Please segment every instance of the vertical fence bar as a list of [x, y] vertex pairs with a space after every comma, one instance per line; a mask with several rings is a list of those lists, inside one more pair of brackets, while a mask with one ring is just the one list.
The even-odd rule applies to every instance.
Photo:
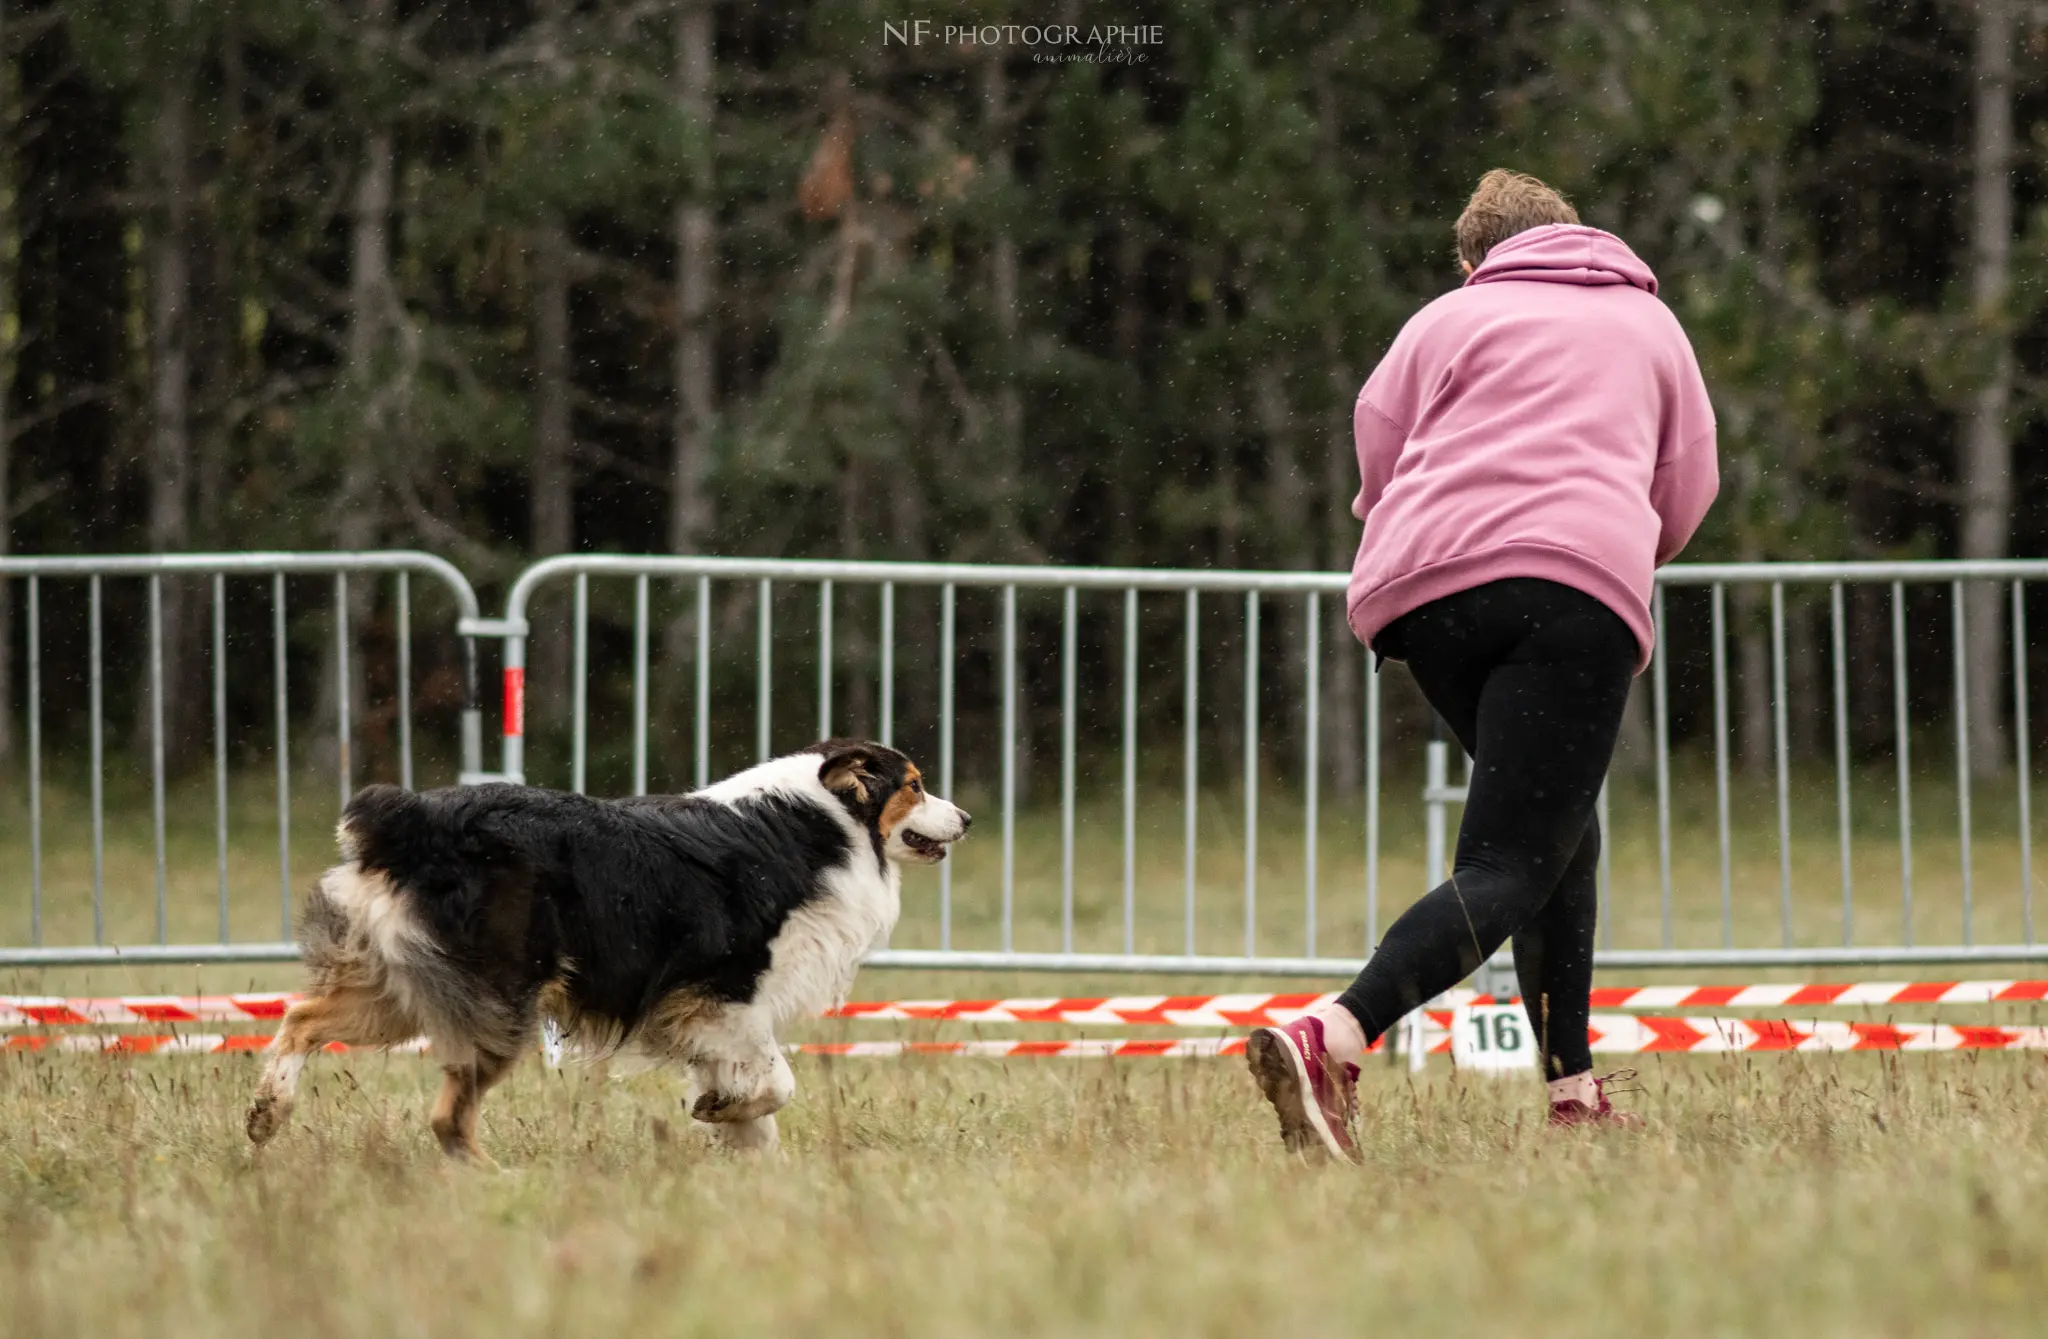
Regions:
[[759, 579], [757, 590], [757, 761], [767, 761], [771, 756], [772, 667], [772, 583], [768, 578]]
[[[954, 794], [954, 762], [956, 586], [950, 582], [943, 585], [941, 594], [940, 665], [940, 696], [939, 719], [941, 788], [945, 797], [951, 799]], [[951, 892], [953, 862], [949, 860], [940, 865], [940, 948], [951, 948], [952, 901]]]
[[2020, 841], [2020, 868], [2022, 903], [2023, 941], [2030, 945], [2034, 942], [2031, 842], [2030, 717], [2028, 695], [2026, 615], [2023, 580], [2012, 582], [2012, 606], [2014, 701], [2018, 820]]
[[94, 944], [104, 943], [104, 781], [103, 656], [102, 652], [103, 610], [102, 578], [95, 574], [89, 580], [89, 607], [90, 629], [89, 670], [93, 896]]
[[41, 698], [40, 577], [32, 575], [27, 580], [27, 638], [31, 907], [31, 942], [38, 947], [42, 945], [42, 799]]
[[1727, 691], [1725, 592], [1723, 584], [1717, 582], [1711, 587], [1712, 657], [1714, 704], [1717, 823], [1720, 865], [1722, 926], [1723, 947], [1732, 947], [1732, 849], [1731, 845], [1728, 743], [1728, 704]]
[[892, 581], [881, 584], [880, 610], [878, 688], [879, 708], [879, 741], [886, 746], [894, 747], [894, 676], [895, 586]]
[[229, 938], [228, 820], [227, 814], [228, 786], [225, 651], [225, 576], [216, 572], [212, 580], [212, 701], [214, 721], [216, 852], [218, 879], [218, 938], [224, 944]]
[[273, 699], [276, 745], [276, 777], [280, 886], [280, 939], [291, 938], [291, 895], [289, 749], [286, 581], [283, 572], [273, 574]]
[[1062, 690], [1061, 727], [1061, 885], [1062, 951], [1072, 953], [1074, 942], [1075, 723], [1077, 680], [1077, 589], [1069, 585], [1064, 591], [1063, 607], [1061, 672]]
[[1191, 957], [1196, 952], [1196, 880], [1198, 748], [1198, 681], [1199, 661], [1198, 616], [1199, 612], [1198, 593], [1192, 589], [1186, 592], [1184, 623], [1185, 654], [1184, 687], [1184, 952]]
[[1365, 835], [1366, 935], [1365, 952], [1370, 954], [1378, 940], [1379, 902], [1380, 785], [1380, 682], [1371, 651], [1363, 656], [1365, 713], [1364, 767], [1366, 796]]
[[501, 674], [503, 690], [501, 745], [501, 768], [506, 777], [515, 782], [524, 782], [527, 734], [527, 664], [528, 634], [523, 632], [504, 636], [502, 641]]
[[1791, 867], [1791, 824], [1789, 802], [1789, 764], [1784, 602], [1782, 582], [1773, 582], [1771, 588], [1771, 624], [1773, 723], [1780, 879], [1781, 941], [1788, 948], [1792, 942]]
[[334, 578], [337, 684], [337, 775], [340, 807], [345, 808], [351, 795], [352, 764], [351, 751], [352, 740], [350, 664], [349, 651], [348, 578], [346, 572], [336, 572]]
[[1259, 592], [1253, 590], [1246, 593], [1245, 681], [1244, 722], [1245, 752], [1244, 771], [1245, 841], [1244, 950], [1247, 957], [1256, 955], [1256, 920], [1259, 721]]
[[1954, 666], [1954, 688], [1958, 806], [1958, 825], [1962, 904], [1962, 940], [1965, 945], [1973, 943], [1973, 892], [1971, 763], [1969, 737], [1969, 707], [1967, 685], [1967, 639], [1964, 583], [1959, 580], [1951, 583]]
[[1136, 767], [1138, 644], [1138, 593], [1134, 587], [1125, 592], [1124, 623], [1124, 648], [1122, 784], [1123, 876], [1123, 950], [1126, 954], [1135, 953], [1135, 887]]
[[1902, 921], [1900, 941], [1905, 946], [1913, 945], [1913, 899], [1912, 876], [1909, 690], [1907, 674], [1905, 585], [1900, 580], [1892, 582], [1892, 621], [1894, 672], [1894, 703], [1898, 797], [1898, 818], [1901, 871]]
[[819, 657], [818, 680], [819, 738], [824, 739], [833, 737], [833, 581], [828, 578], [820, 583], [819, 606]]
[[1653, 712], [1655, 737], [1654, 746], [1656, 778], [1661, 937], [1661, 947], [1671, 949], [1674, 941], [1672, 864], [1670, 756], [1667, 643], [1669, 632], [1664, 588], [1660, 583], [1654, 590], [1655, 645], [1652, 668]]
[[1832, 663], [1837, 803], [1842, 905], [1842, 942], [1845, 947], [1854, 943], [1853, 864], [1853, 839], [1851, 819], [1851, 795], [1845, 598], [1843, 584], [1838, 581], [1831, 584], [1830, 613], [1833, 652]]
[[633, 668], [633, 795], [645, 795], [648, 788], [648, 733], [650, 580], [643, 574], [635, 578], [635, 593]]
[[588, 626], [589, 573], [577, 572], [573, 589], [572, 630], [572, 790], [578, 794], [587, 794], [588, 718]]
[[1006, 585], [1003, 590], [1001, 639], [1002, 745], [1001, 775], [1002, 841], [1001, 861], [1001, 947], [1004, 952], [1012, 952], [1014, 940], [1014, 867], [1016, 704], [1016, 622], [1017, 596], [1016, 585]]
[[693, 788], [702, 789], [709, 784], [711, 647], [711, 600], [709, 575], [699, 575], [696, 585], [695, 656], [695, 695], [693, 765]]
[[150, 720], [151, 800], [155, 887], [156, 942], [167, 943], [167, 877], [165, 839], [163, 678], [162, 631], [162, 579], [160, 575], [151, 575], [148, 589], [148, 664]]
[[[1447, 873], [1447, 805], [1440, 795], [1448, 786], [1448, 745], [1439, 737], [1433, 737], [1425, 747], [1425, 869], [1423, 883], [1425, 888], [1436, 885]], [[1433, 735], [1441, 734], [1440, 720], [1433, 731]]]
[[397, 575], [396, 597], [397, 631], [397, 674], [398, 722], [400, 742], [400, 784], [403, 789], [412, 790], [414, 786], [411, 679], [412, 675], [411, 615], [408, 572], [400, 571]]
[[1305, 597], [1305, 735], [1304, 746], [1305, 836], [1304, 840], [1306, 921], [1305, 954], [1312, 958], [1317, 956], [1318, 898], [1319, 769], [1320, 693], [1320, 595], [1312, 592]]

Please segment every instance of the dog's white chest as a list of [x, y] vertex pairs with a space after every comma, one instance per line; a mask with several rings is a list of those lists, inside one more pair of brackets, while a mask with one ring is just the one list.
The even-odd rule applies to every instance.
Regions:
[[843, 1002], [863, 959], [885, 945], [900, 913], [900, 874], [891, 864], [880, 870], [835, 870], [825, 877], [823, 895], [791, 914], [770, 945], [771, 965], [760, 984], [755, 1003], [767, 1009], [778, 1027], [794, 1019], [821, 1014]]

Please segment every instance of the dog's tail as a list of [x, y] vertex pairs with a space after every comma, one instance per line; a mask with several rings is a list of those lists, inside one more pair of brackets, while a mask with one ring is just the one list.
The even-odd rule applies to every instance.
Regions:
[[472, 1046], [509, 1055], [525, 1024], [516, 1003], [466, 967], [475, 960], [518, 962], [532, 894], [535, 867], [530, 856], [478, 820], [478, 806], [495, 798], [484, 788], [458, 788], [416, 793], [388, 785], [371, 785], [358, 792], [344, 809], [337, 831], [342, 861], [325, 872], [309, 894], [297, 932], [314, 994], [325, 994], [345, 984], [361, 985], [389, 999], [403, 1015], [457, 1055]]
[[345, 807], [336, 830], [342, 859], [376, 869], [414, 871], [442, 863], [452, 835], [424, 795], [387, 784], [373, 784], [360, 789]]

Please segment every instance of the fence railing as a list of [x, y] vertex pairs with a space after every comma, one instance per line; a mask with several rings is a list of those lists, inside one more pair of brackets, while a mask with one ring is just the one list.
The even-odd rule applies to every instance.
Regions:
[[[550, 558], [518, 576], [500, 619], [482, 619], [459, 572], [423, 554], [4, 560], [0, 578], [27, 576], [33, 628], [39, 577], [199, 574], [284, 574], [432, 572], [454, 592], [467, 676], [460, 779], [519, 779], [610, 792], [681, 788], [832, 733], [866, 733], [910, 750], [941, 788], [996, 810], [933, 883], [913, 885], [889, 966], [1334, 976], [1355, 968], [1397, 910], [1444, 868], [1463, 790], [1442, 743], [1424, 748], [1420, 770], [1385, 747], [1391, 711], [1414, 739], [1419, 698], [1388, 692], [1342, 624], [1343, 574], [607, 556]], [[1735, 967], [2042, 960], [2033, 916], [2027, 597], [2048, 561], [1989, 563], [1739, 564], [1666, 568], [1656, 590], [1659, 648], [1642, 686], [1641, 775], [1602, 794], [1602, 968]], [[482, 767], [473, 638], [504, 642], [500, 768]], [[1988, 606], [1972, 589], [1992, 591], [2000, 666], [1993, 698], [1974, 692], [1972, 623]], [[119, 952], [119, 957], [238, 960], [290, 954], [285, 943], [166, 945]], [[36, 946], [0, 949], [0, 964], [104, 961], [116, 949]], [[1977, 737], [1993, 717], [2007, 746], [1996, 782], [1981, 781]], [[279, 815], [287, 814], [286, 721], [279, 682]], [[155, 786], [159, 889], [163, 888], [161, 768]], [[280, 838], [281, 896], [290, 900], [288, 839]], [[350, 707], [337, 704], [344, 760]], [[91, 705], [97, 774], [101, 706]]]
[[[0, 965], [161, 961], [271, 961], [296, 956], [291, 941], [293, 789], [288, 578], [327, 577], [332, 579], [333, 734], [337, 806], [356, 785], [351, 659], [360, 654], [351, 625], [351, 578], [392, 578], [398, 779], [409, 787], [414, 780], [412, 584], [416, 574], [444, 589], [453, 607], [452, 633], [474, 621], [480, 609], [472, 586], [457, 568], [433, 554], [388, 552], [189, 554], [78, 557], [0, 556], [0, 580], [17, 582], [23, 597], [27, 861], [0, 877], [28, 885], [28, 944], [0, 944]], [[170, 944], [166, 747], [165, 582], [209, 578], [205, 608], [218, 939], [210, 943]], [[277, 842], [278, 938], [232, 943], [229, 841], [229, 580], [267, 580], [271, 719]], [[88, 746], [92, 943], [45, 945], [44, 704], [51, 666], [45, 651], [45, 584], [80, 585], [87, 616], [83, 652]], [[108, 585], [138, 579], [146, 587], [140, 650], [153, 856], [154, 943], [106, 944], [106, 721]], [[464, 634], [461, 643], [460, 777], [481, 777], [482, 729], [474, 637]], [[70, 682], [78, 678], [76, 665], [63, 667]]]
[[[546, 560], [523, 573], [512, 588], [504, 621], [506, 704], [501, 771], [513, 779], [526, 777], [525, 706], [530, 607], [544, 585], [573, 578], [570, 787], [581, 790], [587, 781], [589, 619], [591, 578], [632, 579], [631, 789], [644, 790], [648, 780], [650, 584], [685, 583], [694, 645], [691, 758], [696, 785], [710, 777], [714, 585], [751, 591], [755, 622], [753, 759], [850, 727], [898, 742], [898, 598], [906, 591], [925, 590], [936, 602], [935, 778], [942, 793], [955, 790], [960, 602], [969, 591], [992, 596], [999, 859], [996, 944], [967, 950], [955, 941], [954, 861], [940, 868], [935, 946], [877, 955], [877, 965], [1139, 970], [1332, 971], [1318, 945], [1321, 666], [1323, 603], [1345, 588], [1342, 574], [1244, 572], [662, 557], [574, 556]], [[1266, 601], [1297, 599], [1305, 642], [1301, 781], [1304, 811], [1302, 954], [1281, 956], [1261, 949], [1259, 849], [1262, 710], [1260, 617]], [[1199, 723], [1204, 596], [1240, 602], [1241, 757], [1235, 770], [1243, 805], [1241, 952], [1221, 956], [1198, 949], [1197, 863], [1203, 802]], [[1139, 952], [1138, 797], [1141, 599], [1166, 600], [1182, 625], [1178, 952]], [[1026, 950], [1017, 943], [1020, 658], [1019, 599], [1022, 592], [1040, 592], [1058, 599], [1059, 792], [1057, 949]], [[1077, 948], [1076, 770], [1081, 706], [1080, 607], [1084, 595], [1108, 604], [1115, 634], [1116, 696], [1117, 741], [1120, 860], [1098, 878], [1119, 890], [1121, 942], [1113, 951], [1089, 952]], [[816, 732], [775, 738], [777, 588], [804, 588], [816, 598], [811, 670], [816, 674]], [[851, 725], [835, 709], [835, 689], [848, 670], [835, 650], [835, 611], [849, 589], [870, 591], [874, 602], [874, 715]], [[1361, 956], [1379, 923], [1379, 681], [1364, 673], [1363, 825], [1366, 934], [1353, 946]]]

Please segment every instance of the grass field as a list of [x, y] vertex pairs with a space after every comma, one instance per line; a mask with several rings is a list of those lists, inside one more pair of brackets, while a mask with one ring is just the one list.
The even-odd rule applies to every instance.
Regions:
[[2040, 1056], [1674, 1058], [1648, 1068], [1632, 1101], [1652, 1122], [1639, 1136], [1547, 1131], [1529, 1120], [1535, 1082], [1408, 1077], [1374, 1065], [1365, 1075], [1363, 1167], [1303, 1168], [1284, 1156], [1237, 1062], [803, 1062], [780, 1159], [740, 1160], [698, 1144], [665, 1075], [610, 1081], [525, 1066], [484, 1109], [484, 1141], [509, 1170], [497, 1174], [444, 1167], [422, 1126], [435, 1072], [413, 1057], [317, 1062], [295, 1124], [258, 1158], [239, 1131], [252, 1061], [13, 1056], [0, 1063], [0, 1290], [10, 1336], [336, 1335], [1196, 1335], [1479, 1334], [1904, 1336], [2038, 1334], [2048, 1307], [2048, 1071]]
[[[1376, 1063], [1364, 1078], [1365, 1166], [1307, 1169], [1289, 1162], [1239, 1061], [801, 1061], [779, 1160], [734, 1160], [698, 1142], [674, 1077], [523, 1068], [484, 1105], [483, 1138], [504, 1174], [445, 1168], [424, 1125], [438, 1071], [419, 1057], [360, 1055], [316, 1061], [295, 1123], [258, 1158], [240, 1130], [256, 1067], [249, 1059], [0, 1055], [0, 1303], [6, 1335], [420, 1334], [1249, 1335], [1286, 1334], [1896, 1335], [2041, 1333], [2048, 1294], [2048, 1055], [1946, 1054], [1895, 1057], [1770, 1055], [1655, 1059], [1628, 1102], [1651, 1119], [1647, 1133], [1612, 1138], [1542, 1129], [1535, 1081], [1458, 1078], [1440, 1061], [1418, 1080]], [[238, 777], [230, 810], [230, 929], [238, 939], [276, 938], [280, 912], [274, 803], [262, 777]], [[109, 942], [154, 939], [154, 859], [145, 797], [117, 783], [110, 791], [103, 917]], [[1806, 943], [1839, 936], [1840, 894], [1832, 779], [1802, 778], [1794, 793], [1795, 934]], [[1674, 869], [1676, 942], [1720, 942], [1720, 876], [1709, 777], [1680, 774]], [[210, 940], [218, 927], [210, 790], [201, 780], [170, 796], [169, 938]], [[856, 993], [878, 997], [1272, 988], [1277, 982], [870, 971]], [[1931, 772], [1915, 791], [1915, 927], [1923, 943], [1960, 933], [1960, 852], [1951, 791]], [[1198, 946], [1222, 954], [1243, 945], [1242, 809], [1223, 792], [1202, 797], [1197, 897]], [[91, 939], [91, 861], [84, 799], [61, 785], [48, 796], [44, 867], [45, 942]], [[1746, 783], [1735, 792], [1734, 924], [1740, 944], [1777, 942], [1779, 865], [1770, 788]], [[1299, 953], [1304, 932], [1302, 812], [1283, 791], [1262, 806], [1259, 944], [1269, 952]], [[2011, 784], [1979, 790], [1973, 859], [1978, 940], [2018, 938], [2023, 906]], [[1613, 943], [1652, 947], [1661, 935], [1653, 807], [1639, 789], [1616, 793]], [[1181, 928], [1180, 795], [1147, 792], [1139, 820], [1139, 948], [1177, 952]], [[1859, 938], [1882, 943], [1899, 933], [1898, 857], [1887, 776], [1860, 776], [1854, 850]], [[1076, 945], [1114, 949], [1122, 929], [1118, 810], [1094, 794], [1077, 823]], [[292, 966], [0, 973], [0, 990], [59, 993], [291, 987]], [[1355, 955], [1365, 942], [1358, 812], [1325, 806], [1318, 929], [1323, 952]], [[1039, 807], [1018, 818], [1017, 945], [1056, 948], [1061, 924], [1057, 815]], [[954, 943], [992, 948], [999, 932], [998, 837], [985, 795], [966, 794], [982, 818], [955, 869]], [[1382, 925], [1422, 884], [1419, 810], [1405, 776], [1388, 786]], [[0, 796], [0, 942], [23, 942], [28, 919], [26, 828], [16, 789]], [[333, 792], [309, 779], [293, 809], [293, 897], [329, 858]], [[908, 878], [899, 946], [937, 943], [937, 879], [921, 870]], [[1949, 1021], [2045, 1021], [2024, 1010], [1944, 1012]], [[878, 1025], [835, 1025], [805, 1035], [896, 1036]]]

